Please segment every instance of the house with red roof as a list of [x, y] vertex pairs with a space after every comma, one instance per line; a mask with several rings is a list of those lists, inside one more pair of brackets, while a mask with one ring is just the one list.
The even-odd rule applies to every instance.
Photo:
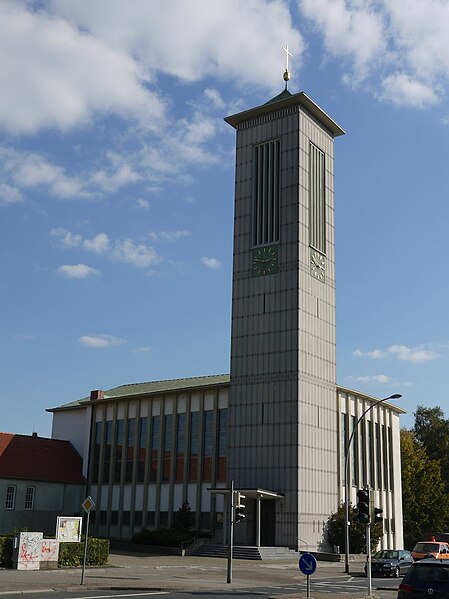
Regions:
[[55, 535], [57, 516], [68, 516], [79, 515], [82, 511], [81, 505], [85, 497], [86, 481], [82, 474], [82, 459], [71, 443], [64, 440], [43, 438], [34, 433], [30, 436], [10, 433], [0, 433], [0, 534], [8, 533], [16, 529], [27, 529], [31, 531], [40, 531], [47, 535]]

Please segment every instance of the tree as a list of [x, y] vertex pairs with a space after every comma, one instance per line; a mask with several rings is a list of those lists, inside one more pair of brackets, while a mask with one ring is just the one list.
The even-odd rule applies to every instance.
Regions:
[[418, 406], [414, 414], [415, 418], [415, 424], [413, 430], [415, 434], [415, 439], [419, 444], [425, 448], [428, 457], [432, 460], [439, 460], [441, 464], [441, 472], [444, 482], [446, 491], [449, 492], [449, 420], [445, 419], [441, 407], [427, 408], [423, 406]]
[[412, 549], [415, 543], [423, 538], [424, 533], [447, 531], [449, 523], [449, 498], [441, 474], [441, 468], [439, 460], [429, 458], [425, 447], [416, 439], [414, 431], [402, 429], [400, 434], [401, 438], [402, 497], [403, 503], [403, 519], [404, 543], [406, 548]]
[[[336, 512], [332, 514], [328, 519], [326, 527], [326, 532], [328, 541], [331, 546], [339, 546], [341, 552], [344, 551], [345, 543], [345, 506], [343, 502]], [[365, 535], [366, 529], [365, 525], [358, 522], [353, 516], [353, 510], [350, 504], [349, 511], [351, 524], [349, 531], [349, 541], [351, 553], [361, 553], [366, 552], [366, 539]], [[381, 523], [371, 526], [371, 550], [375, 551], [380, 539], [383, 534], [383, 527]]]
[[185, 530], [190, 530], [193, 526], [195, 517], [191, 510], [189, 502], [185, 500], [174, 517], [173, 528]]

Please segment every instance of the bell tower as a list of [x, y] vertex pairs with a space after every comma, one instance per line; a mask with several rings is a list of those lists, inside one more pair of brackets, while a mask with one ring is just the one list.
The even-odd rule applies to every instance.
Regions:
[[[322, 542], [322, 527], [338, 502], [338, 409], [336, 397], [336, 342], [334, 220], [334, 138], [345, 132], [303, 92], [292, 94], [286, 89], [289, 76], [287, 63], [284, 91], [265, 104], [226, 118], [226, 122], [236, 129], [236, 156], [230, 388], [229, 409], [229, 479], [235, 481], [236, 488], [253, 490], [258, 502], [264, 495], [257, 490], [269, 490], [276, 499], [261, 499], [263, 523], [271, 533], [264, 544], [297, 547], [306, 543], [312, 551]], [[260, 503], [238, 532], [241, 541], [253, 545], [260, 524]]]

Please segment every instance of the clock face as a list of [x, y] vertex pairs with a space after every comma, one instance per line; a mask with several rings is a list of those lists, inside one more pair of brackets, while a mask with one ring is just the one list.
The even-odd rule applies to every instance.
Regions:
[[310, 258], [310, 269], [311, 275], [321, 281], [325, 281], [325, 269], [326, 265], [325, 260], [325, 256], [319, 252], [315, 250], [311, 249]]
[[258, 276], [276, 273], [278, 270], [278, 246], [263, 246], [265, 247], [254, 248], [252, 254], [252, 267], [254, 275]]

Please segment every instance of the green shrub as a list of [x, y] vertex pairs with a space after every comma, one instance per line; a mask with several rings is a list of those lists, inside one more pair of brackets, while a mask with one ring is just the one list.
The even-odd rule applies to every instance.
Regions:
[[145, 528], [140, 531], [141, 532], [135, 534], [133, 538], [133, 542], [136, 543], [168, 547], [180, 547], [184, 541], [185, 542], [191, 539], [195, 533], [191, 531], [168, 528], [163, 528], [152, 531]]
[[[83, 539], [80, 543], [67, 543], [61, 542], [59, 548], [59, 553], [58, 566], [61, 567], [73, 566], [78, 567], [83, 565], [85, 544]], [[87, 544], [86, 565], [91, 565], [100, 566], [107, 563], [109, 555], [109, 539], [89, 538]]]
[[5, 568], [12, 568], [13, 540], [13, 534], [8, 535], [0, 536], [0, 567]]

